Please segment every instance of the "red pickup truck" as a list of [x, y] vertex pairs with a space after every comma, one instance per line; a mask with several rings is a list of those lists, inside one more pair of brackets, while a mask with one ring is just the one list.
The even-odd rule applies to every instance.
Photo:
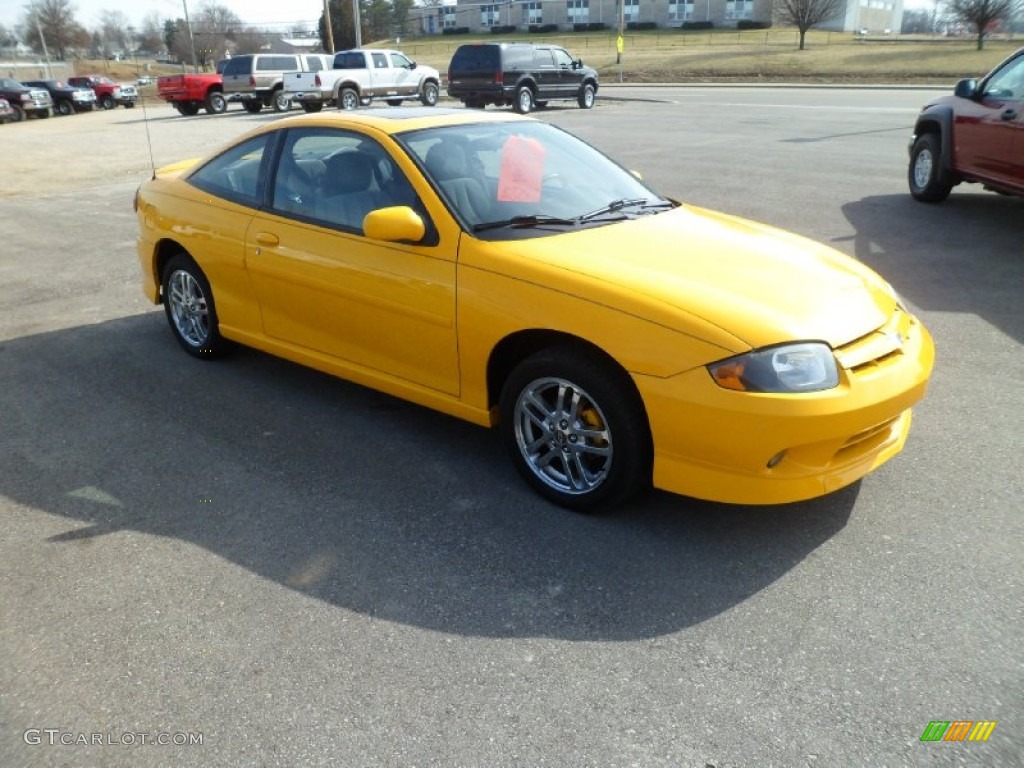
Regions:
[[177, 75], [160, 76], [157, 81], [158, 96], [174, 106], [181, 115], [196, 115], [202, 107], [210, 114], [221, 114], [227, 109], [227, 101], [223, 93], [222, 77], [221, 72], [226, 61], [218, 62], [216, 73], [185, 73]]

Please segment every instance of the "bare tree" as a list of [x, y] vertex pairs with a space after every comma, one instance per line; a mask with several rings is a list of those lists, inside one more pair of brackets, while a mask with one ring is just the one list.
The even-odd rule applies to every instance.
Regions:
[[950, 19], [964, 23], [974, 28], [977, 36], [977, 50], [982, 50], [985, 36], [991, 27], [1000, 21], [1010, 22], [1021, 7], [1021, 0], [947, 0], [945, 8], [946, 14]]
[[89, 46], [89, 34], [75, 19], [73, 6], [69, 0], [34, 0], [25, 7], [23, 26], [24, 41], [38, 51], [43, 49], [40, 31], [45, 39], [46, 45], [51, 55], [60, 60], [65, 59], [72, 48]]
[[138, 45], [140, 49], [152, 53], [156, 53], [160, 51], [163, 46], [162, 36], [163, 34], [163, 23], [158, 12], [152, 11], [144, 17], [139, 35]]
[[106, 10], [101, 12], [100, 17], [99, 35], [103, 43], [103, 53], [105, 57], [113, 53], [121, 53], [128, 48], [127, 30], [129, 23], [126, 15], [122, 12], [114, 10]]
[[805, 50], [805, 35], [808, 30], [817, 25], [835, 18], [839, 15], [845, 5], [844, 0], [775, 0], [774, 12], [777, 20], [781, 23], [795, 26], [799, 31], [799, 50]]

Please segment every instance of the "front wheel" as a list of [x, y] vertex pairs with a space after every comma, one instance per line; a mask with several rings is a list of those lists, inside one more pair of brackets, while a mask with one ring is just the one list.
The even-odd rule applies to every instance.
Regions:
[[646, 416], [638, 394], [626, 373], [597, 353], [575, 347], [560, 347], [539, 351], [519, 364], [505, 381], [500, 398], [500, 425], [502, 438], [519, 473], [543, 498], [578, 512], [599, 511], [624, 501], [651, 483], [651, 442]]
[[908, 181], [912, 196], [919, 201], [932, 203], [944, 201], [951, 192], [953, 184], [940, 179], [941, 163], [941, 137], [934, 133], [920, 135], [913, 145], [908, 172]]
[[213, 91], [207, 94], [204, 103], [205, 109], [208, 114], [220, 114], [225, 112], [227, 108], [227, 103], [222, 93], [217, 91]]
[[439, 98], [439, 88], [437, 84], [433, 82], [426, 82], [423, 86], [420, 95], [420, 100], [423, 105], [432, 107], [437, 105]]
[[60, 115], [64, 116], [73, 114], [75, 110], [71, 101], [63, 99], [56, 102], [56, 112]]
[[514, 110], [520, 114], [527, 114], [532, 110], [534, 102], [534, 98], [532, 90], [527, 86], [521, 86], [515, 91], [514, 106]]
[[104, 110], [110, 110], [115, 108], [116, 103], [113, 97], [109, 94], [105, 94], [100, 100], [100, 104]]
[[195, 262], [185, 253], [179, 253], [170, 259], [163, 272], [162, 281], [163, 300], [166, 314], [172, 333], [187, 353], [199, 358], [212, 358], [222, 356], [230, 345], [219, 333], [216, 311], [211, 288], [205, 275]]
[[594, 87], [591, 83], [585, 83], [581, 88], [578, 97], [578, 104], [580, 108], [587, 109], [591, 109], [594, 105], [596, 93]]

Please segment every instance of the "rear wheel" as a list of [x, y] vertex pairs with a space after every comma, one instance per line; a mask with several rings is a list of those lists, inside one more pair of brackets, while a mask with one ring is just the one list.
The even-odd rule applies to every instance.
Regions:
[[359, 96], [355, 89], [346, 87], [340, 90], [337, 102], [340, 110], [354, 110], [358, 108], [360, 104]]
[[514, 110], [520, 114], [528, 114], [532, 110], [534, 102], [534, 96], [532, 90], [526, 85], [520, 87], [516, 90], [513, 104]]
[[222, 93], [217, 91], [213, 91], [207, 94], [204, 104], [207, 114], [220, 114], [226, 111], [227, 107], [227, 103]]
[[626, 373], [598, 353], [568, 345], [539, 351], [519, 364], [505, 381], [500, 398], [502, 439], [522, 477], [542, 496], [562, 506], [581, 512], [597, 511], [620, 503], [649, 484], [651, 475], [651, 440], [641, 400]]
[[229, 344], [219, 333], [216, 311], [211, 288], [205, 275], [192, 258], [185, 253], [179, 253], [170, 259], [163, 272], [162, 286], [165, 311], [172, 333], [187, 353], [199, 358], [214, 358], [222, 355], [229, 349]]
[[934, 133], [926, 133], [917, 138], [913, 146], [908, 171], [908, 180], [911, 194], [916, 199], [923, 202], [941, 202], [948, 197], [954, 184], [940, 179], [941, 163], [941, 137]]
[[439, 97], [439, 88], [438, 84], [431, 81], [424, 83], [420, 95], [420, 100], [423, 105], [433, 107], [438, 103]]
[[595, 91], [594, 86], [590, 83], [585, 83], [581, 88], [578, 97], [578, 104], [580, 108], [589, 109], [594, 106], [595, 98]]

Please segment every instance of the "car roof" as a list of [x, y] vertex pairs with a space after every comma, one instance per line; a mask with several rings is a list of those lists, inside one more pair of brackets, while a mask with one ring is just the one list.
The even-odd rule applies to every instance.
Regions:
[[288, 117], [254, 130], [253, 134], [274, 130], [283, 127], [309, 126], [314, 127], [333, 127], [364, 126], [390, 135], [424, 128], [476, 124], [488, 122], [534, 122], [534, 118], [507, 112], [487, 112], [462, 108], [445, 108], [418, 106], [337, 112], [311, 113]]

